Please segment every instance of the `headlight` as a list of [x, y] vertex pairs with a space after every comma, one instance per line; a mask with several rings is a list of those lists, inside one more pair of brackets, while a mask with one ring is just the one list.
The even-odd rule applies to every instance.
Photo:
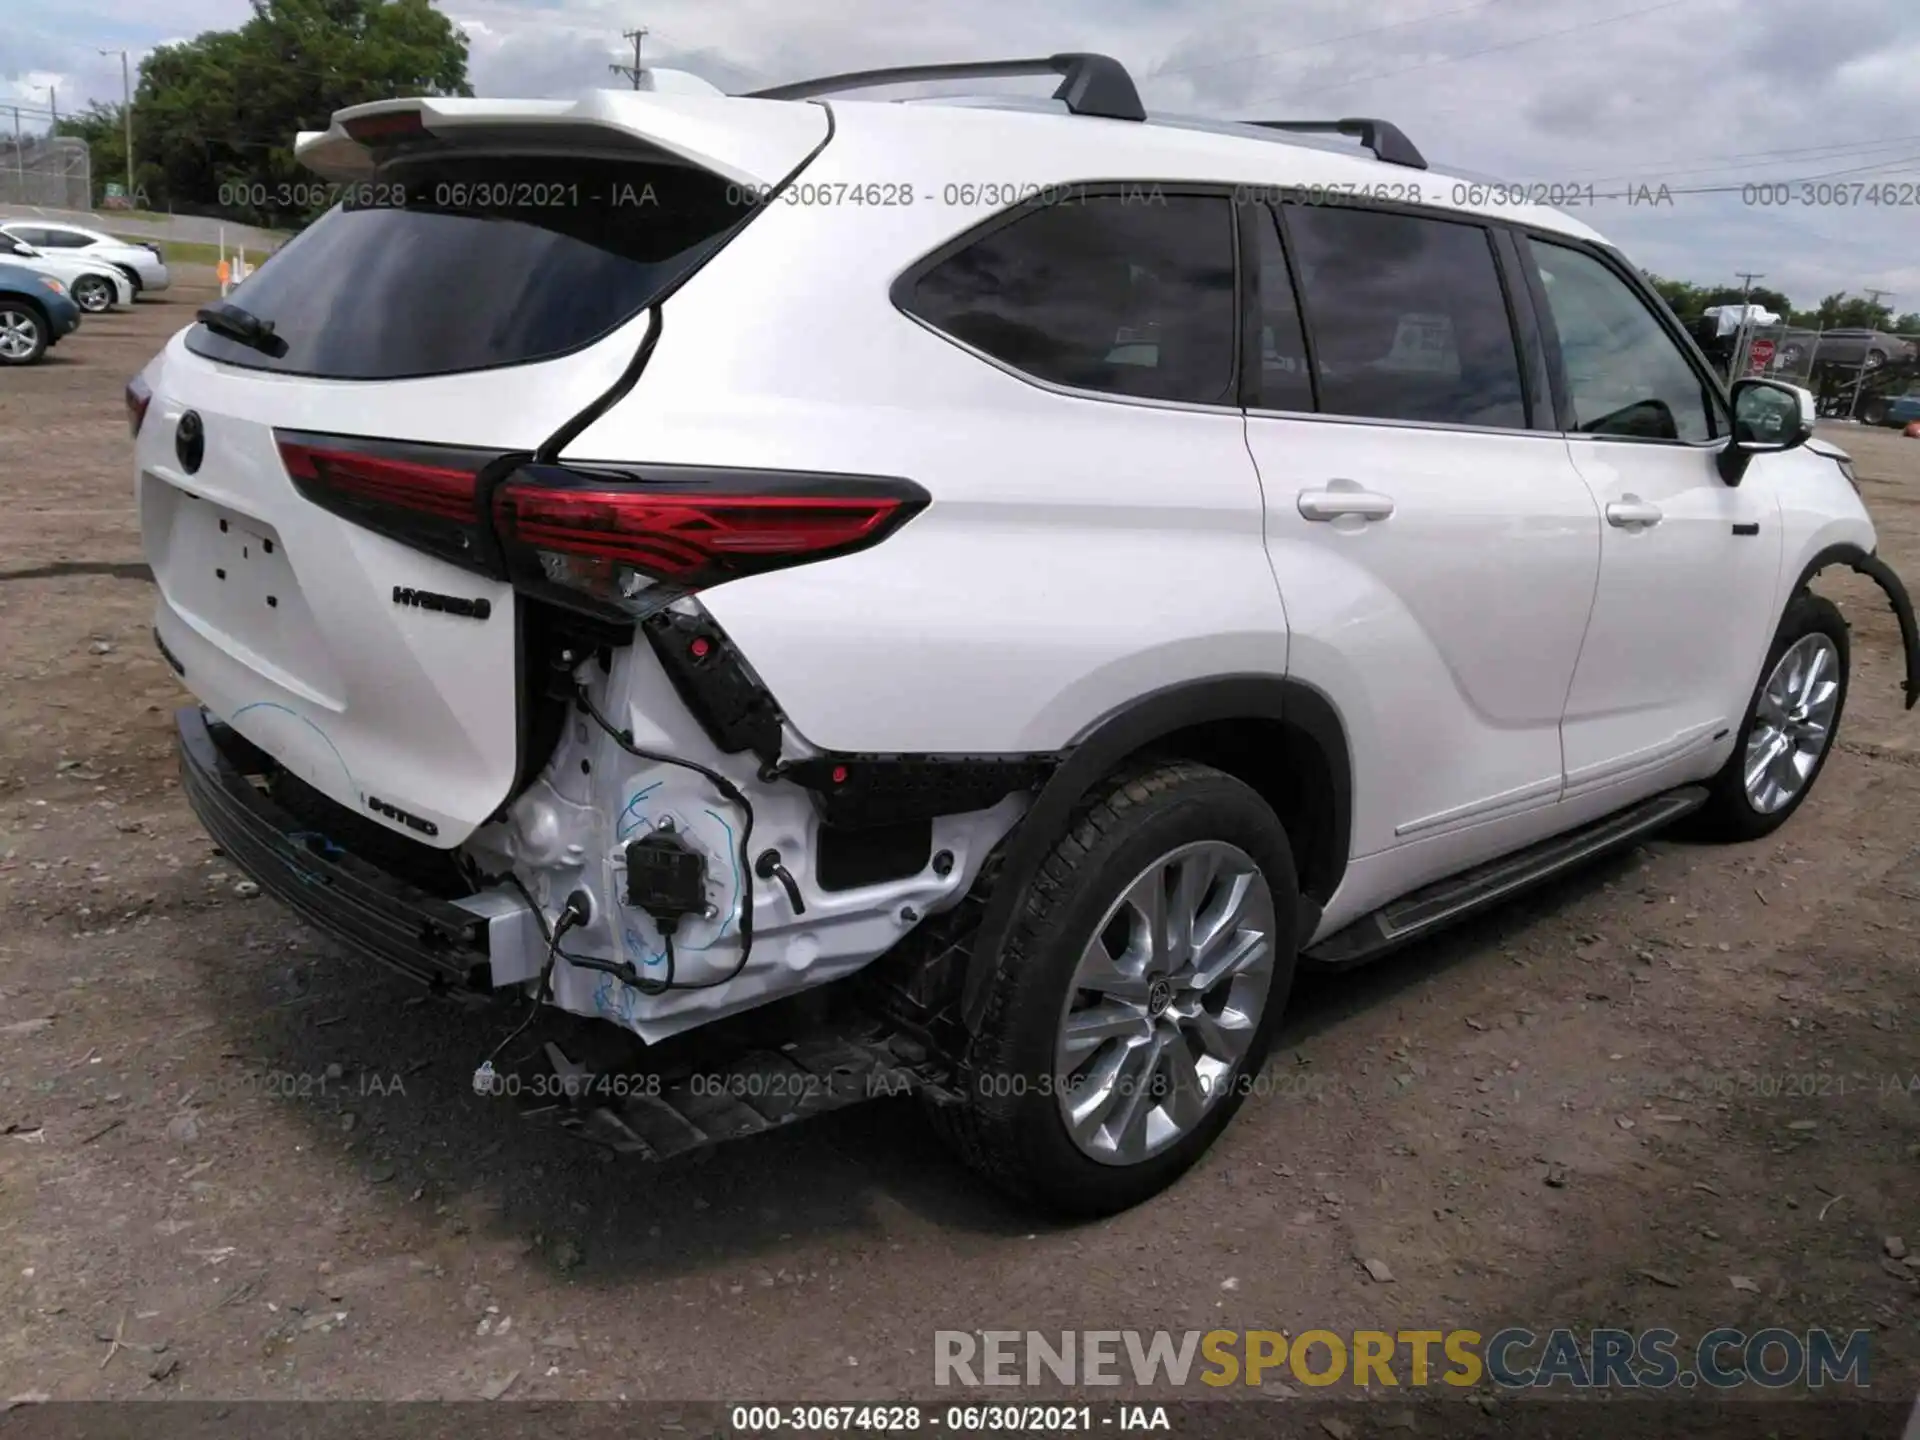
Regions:
[[52, 276], [40, 276], [40, 283], [57, 294], [66, 294], [66, 288], [62, 282]]

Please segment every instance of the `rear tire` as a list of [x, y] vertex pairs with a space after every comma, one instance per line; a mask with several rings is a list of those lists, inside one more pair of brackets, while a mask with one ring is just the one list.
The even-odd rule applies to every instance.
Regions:
[[45, 352], [49, 341], [50, 327], [43, 313], [20, 302], [0, 301], [0, 365], [27, 365], [37, 362]]
[[1845, 707], [1850, 669], [1849, 630], [1836, 605], [1804, 590], [1789, 603], [1768, 654], [1730, 758], [1711, 784], [1710, 802], [1697, 814], [1697, 827], [1705, 837], [1738, 842], [1763, 837], [1783, 825], [1812, 791], [1831, 751]]
[[[928, 1107], [935, 1127], [973, 1168], [1014, 1197], [1063, 1216], [1098, 1217], [1136, 1205], [1169, 1186], [1201, 1156], [1233, 1117], [1261, 1066], [1291, 985], [1296, 958], [1298, 900], [1294, 864], [1286, 834], [1268, 804], [1246, 784], [1206, 765], [1174, 760], [1115, 779], [1089, 801], [1026, 890], [965, 1069], [963, 1101]], [[1164, 943], [1153, 944], [1155, 896]]]

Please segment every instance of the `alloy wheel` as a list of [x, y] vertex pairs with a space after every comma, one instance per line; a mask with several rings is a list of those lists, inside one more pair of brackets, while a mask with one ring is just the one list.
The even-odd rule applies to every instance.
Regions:
[[1785, 651], [1762, 687], [1744, 757], [1745, 788], [1749, 803], [1759, 814], [1772, 814], [1786, 806], [1802, 791], [1831, 740], [1840, 691], [1840, 665], [1837, 647], [1829, 636], [1817, 632], [1803, 636]]
[[1227, 1092], [1259, 1026], [1275, 969], [1275, 906], [1267, 880], [1249, 854], [1226, 842], [1204, 841], [1178, 847], [1149, 865], [1123, 891], [1088, 941], [1073, 975], [1056, 1042], [1055, 1081], [1061, 1114], [1074, 1144], [1095, 1162], [1131, 1166], [1158, 1154], [1190, 1132]]
[[39, 327], [36, 318], [24, 311], [0, 308], [0, 357], [16, 361], [25, 359], [33, 353], [39, 340]]

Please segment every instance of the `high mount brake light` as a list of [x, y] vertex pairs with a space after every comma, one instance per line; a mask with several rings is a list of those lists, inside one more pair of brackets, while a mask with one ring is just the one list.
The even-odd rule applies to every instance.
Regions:
[[388, 144], [424, 136], [428, 133], [418, 109], [407, 109], [358, 117], [344, 122], [342, 128], [351, 139], [363, 145]]
[[136, 375], [127, 382], [124, 391], [124, 401], [131, 435], [137, 439], [152, 398], [151, 390], [140, 376]]
[[539, 466], [521, 469], [494, 493], [494, 525], [516, 586], [588, 613], [624, 620], [643, 618], [686, 594], [746, 576], [849, 554], [880, 542], [928, 503], [926, 491], [904, 480], [795, 473], [658, 467], [639, 475]]
[[467, 567], [485, 570], [476, 479], [492, 453], [364, 440], [351, 437], [311, 436], [280, 431], [275, 438], [290, 479], [307, 499], [363, 527]]

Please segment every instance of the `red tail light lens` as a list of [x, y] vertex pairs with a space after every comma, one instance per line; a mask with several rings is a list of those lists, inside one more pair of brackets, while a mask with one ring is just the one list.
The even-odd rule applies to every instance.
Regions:
[[844, 555], [877, 544], [928, 503], [924, 489], [902, 480], [772, 472], [661, 468], [638, 474], [534, 465], [520, 470], [494, 494], [495, 528], [517, 586], [578, 609], [619, 619], [641, 619], [686, 594], [745, 576]]
[[496, 453], [284, 432], [277, 432], [276, 441], [289, 476], [305, 498], [363, 527], [472, 569], [487, 569], [477, 488], [478, 474]]
[[142, 378], [137, 375], [127, 382], [124, 392], [124, 401], [131, 435], [137, 439], [152, 398], [151, 391]]

